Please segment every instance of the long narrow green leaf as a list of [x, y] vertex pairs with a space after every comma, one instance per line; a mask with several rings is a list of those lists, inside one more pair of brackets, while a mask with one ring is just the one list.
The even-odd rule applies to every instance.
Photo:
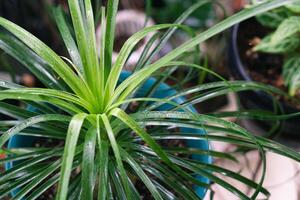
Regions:
[[[119, 171], [116, 163], [112, 161], [110, 161], [109, 164], [109, 179], [111, 183], [113, 191], [112, 194], [109, 194], [108, 192], [108, 196], [112, 196], [117, 199], [125, 199], [127, 200], [129, 197], [126, 196], [126, 191], [125, 193], [124, 185], [122, 181], [122, 178]], [[129, 179], [128, 177], [127, 180]], [[131, 197], [130, 198], [131, 200]]]
[[100, 149], [101, 155], [101, 159], [99, 169], [100, 167], [99, 174], [99, 184], [98, 199], [106, 199], [107, 194], [108, 190], [108, 182], [107, 184], [108, 178], [108, 156], [109, 158], [108, 149], [109, 146], [107, 142], [102, 142], [101, 147], [101, 151]]
[[103, 96], [100, 100], [101, 100], [102, 107], [101, 105], [101, 110], [103, 110], [104, 105], [103, 101], [104, 101], [104, 95], [103, 92], [105, 88], [106, 78], [105, 73], [105, 49], [106, 33], [105, 35], [106, 29], [105, 13], [105, 9], [103, 6], [101, 9], [101, 32], [100, 45], [100, 49], [99, 54], [100, 52], [99, 60], [100, 58], [99, 66], [100, 70], [98, 71], [102, 73], [97, 76], [100, 77], [101, 77], [100, 80], [101, 81], [98, 87], [100, 88], [98, 89], [102, 92], [102, 96]]
[[161, 200], [163, 199], [157, 189], [153, 184], [151, 180], [143, 170], [140, 165], [136, 162], [135, 161], [126, 151], [122, 151], [123, 156], [125, 159], [129, 164], [135, 172], [139, 178], [143, 181], [146, 186], [156, 200]]
[[4, 147], [2, 146], [13, 136], [17, 134], [24, 129], [33, 125], [41, 122], [52, 121], [67, 121], [71, 120], [67, 117], [62, 115], [52, 114], [48, 114], [50, 115], [44, 114], [46, 115], [41, 115], [30, 118], [24, 121], [10, 129], [4, 133], [2, 135], [0, 138], [0, 147]]
[[37, 176], [31, 182], [21, 189], [14, 198], [14, 200], [20, 200], [24, 198], [26, 194], [28, 194], [32, 189], [33, 191], [34, 187], [41, 183], [44, 180], [49, 176], [57, 169], [60, 167], [60, 160], [59, 160], [55, 162], [54, 162], [43, 171]]
[[[258, 193], [262, 186], [263, 181], [264, 181], [266, 170], [266, 162], [265, 153], [263, 148], [263, 144], [255, 137], [249, 133], [249, 132], [235, 124], [227, 121], [216, 118], [206, 117], [208, 116], [187, 113], [179, 112], [171, 114], [171, 112], [156, 112], [155, 118], [158, 118], [163, 115], [166, 118], [188, 119], [188, 118], [192, 120], [198, 121], [203, 124], [207, 120], [211, 122], [209, 123], [216, 123], [230, 129], [233, 129], [239, 132], [243, 135], [251, 139], [256, 144], [262, 158], [263, 166], [263, 170], [261, 178], [255, 193], [253, 195], [254, 199], [258, 194]], [[148, 117], [151, 115], [151, 112], [148, 112], [144, 114]], [[201, 126], [197, 127], [202, 129], [202, 125], [198, 124]], [[163, 113], [168, 114], [166, 115], [163, 114]], [[190, 117], [186, 116], [190, 115]], [[205, 116], [204, 117], [204, 118], [201, 117]]]
[[89, 108], [87, 101], [84, 100], [70, 93], [65, 92], [51, 89], [35, 88], [23, 88], [21, 89], [12, 89], [8, 90], [0, 91], [0, 100], [6, 99], [5, 98], [5, 96], [15, 95], [16, 96], [20, 95], [20, 98], [16, 98], [16, 99], [20, 99], [25, 95], [30, 94], [38, 96], [43, 96], [54, 97], [62, 99], [73, 103], [81, 106], [85, 108]]
[[227, 190], [231, 192], [241, 199], [244, 200], [250, 200], [253, 198], [250, 198], [245, 194], [237, 188], [232, 185], [228, 183], [222, 179], [214, 175], [207, 171], [200, 168], [195, 167], [197, 166], [187, 164], [183, 162], [179, 162], [181, 161], [178, 159], [173, 159], [176, 163], [187, 169], [197, 173], [198, 174], [202, 176], [208, 177], [211, 181], [213, 181], [219, 185], [223, 187]]
[[8, 89], [16, 89], [25, 88], [24, 86], [13, 83], [8, 81], [2, 80], [0, 80], [0, 88], [1, 90]]
[[68, 191], [69, 180], [70, 178], [72, 166], [77, 142], [85, 118], [89, 115], [82, 113], [74, 116], [71, 121], [69, 127], [66, 140], [65, 148], [62, 161], [62, 165], [61, 170], [60, 179], [57, 192], [56, 197], [57, 200], [66, 200]]
[[[83, 66], [84, 72], [84, 77], [89, 87], [87, 88], [91, 91], [89, 95], [90, 98], [96, 108], [99, 108], [99, 96], [98, 91], [99, 93], [98, 86], [99, 80], [97, 76], [100, 73], [95, 73], [95, 71], [99, 70], [98, 58], [97, 56], [96, 47], [93, 15], [90, 3], [90, 1], [85, 1], [85, 6], [82, 1], [69, 0], [69, 6], [74, 28], [77, 42], [79, 49]], [[85, 10], [86, 5], [88, 7]]]
[[23, 42], [27, 45], [47, 62], [52, 69], [61, 77], [76, 94], [83, 96], [85, 96], [85, 95], [87, 91], [82, 80], [77, 77], [76, 75], [69, 67], [56, 53], [34, 36], [20, 27], [9, 21], [3, 18], [0, 18], [0, 25], [11, 32]]
[[[151, 75], [155, 71], [162, 67], [170, 64], [170, 62], [185, 52], [205, 41], [213, 36], [242, 21], [264, 12], [287, 4], [293, 2], [293, 0], [274, 0], [272, 1], [267, 1], [265, 2], [244, 10], [228, 18], [217, 24], [211, 28], [192, 39], [183, 44], [159, 60], [140, 71], [140, 83]], [[120, 95], [118, 93], [114, 95]], [[125, 84], [121, 86], [123, 87], [125, 85]], [[131, 90], [133, 89], [128, 89]]]
[[128, 181], [130, 184], [131, 191], [132, 197], [131, 196], [132, 200], [140, 200], [141, 195], [140, 195], [135, 186], [133, 182], [129, 177], [128, 180]]
[[105, 114], [104, 113], [101, 117], [103, 122], [109, 139], [115, 156], [119, 171], [120, 171], [120, 175], [125, 188], [126, 197], [129, 199], [130, 199], [130, 192], [129, 185], [127, 179], [127, 174], [125, 169], [124, 168], [123, 162], [121, 156], [119, 147], [117, 143], [112, 129], [110, 124], [109, 120]]
[[171, 61], [186, 51], [187, 51], [193, 47], [205, 41], [215, 35], [240, 22], [259, 14], [278, 7], [289, 4], [290, 3], [295, 1], [293, 0], [274, 0], [272, 1], [266, 1], [250, 8], [245, 9], [238, 13], [230, 17], [229, 17], [206, 31], [200, 34], [194, 38], [188, 41], [171, 52], [150, 66], [166, 65], [165, 64]]
[[[94, 90], [93, 91], [97, 93], [96, 98], [101, 97], [102, 93], [101, 92], [98, 88], [100, 84], [101, 80], [101, 76], [98, 75], [104, 72], [101, 72], [99, 66], [97, 49], [96, 44], [95, 26], [94, 21], [93, 11], [92, 7], [91, 0], [86, 0], [84, 1], [85, 5], [85, 11], [87, 24], [86, 28], [87, 32], [86, 35], [88, 46], [89, 47], [88, 52], [86, 52], [90, 61], [90, 66], [88, 66], [93, 76], [90, 78], [94, 81], [93, 86]], [[98, 103], [100, 99], [97, 99]]]
[[79, 70], [83, 75], [83, 68], [80, 55], [75, 41], [73, 38], [63, 14], [64, 14], [63, 11], [61, 7], [59, 7], [54, 9], [54, 16], [58, 27], [60, 32], [68, 51], [71, 58], [75, 66], [79, 68]]
[[195, 154], [204, 155], [213, 156], [211, 157], [226, 159], [231, 161], [238, 162], [234, 155], [230, 154], [230, 152], [228, 153], [221, 152], [217, 151], [207, 150], [201, 150], [196, 148], [192, 148], [184, 147], [183, 148], [179, 147], [169, 147], [163, 149], [168, 153], [182, 154], [195, 155]]
[[127, 40], [122, 48], [112, 69], [110, 72], [108, 80], [106, 87], [106, 95], [109, 97], [112, 93], [114, 90], [117, 84], [118, 79], [126, 61], [131, 52], [138, 42], [151, 32], [171, 27], [180, 27], [180, 25], [172, 24], [159, 24], [161, 25], [156, 25], [145, 28], [140, 31], [136, 33]]
[[[256, 149], [257, 148], [255, 143], [250, 139], [246, 137], [237, 136], [238, 133], [236, 133], [232, 130], [228, 130], [226, 128], [222, 130], [216, 129], [216, 131], [213, 131], [212, 134], [208, 133], [205, 135], [201, 135], [193, 133], [185, 133], [169, 134], [171, 133], [163, 134], [152, 134], [153, 139], [158, 140], [167, 139], [165, 140], [170, 140], [174, 139], [179, 140], [197, 140], [201, 139], [204, 140], [224, 142], [232, 144], [234, 144], [252, 149]], [[273, 141], [260, 137], [256, 137], [264, 147], [267, 151], [271, 151], [278, 154], [288, 157], [294, 160], [299, 162], [300, 160], [300, 154], [295, 151], [291, 149]], [[216, 135], [216, 133], [225, 133], [226, 135], [227, 136], [220, 135]], [[138, 137], [137, 141], [141, 141], [143, 139]]]
[[[41, 103], [37, 103], [32, 101], [24, 101], [28, 106], [32, 106], [38, 110], [45, 113], [55, 113], [53, 109], [49, 106], [45, 104]], [[0, 80], [0, 90], [13, 89], [21, 89], [26, 87], [17, 84], [8, 82], [6, 81]]]
[[73, 23], [73, 26], [75, 31], [76, 39], [78, 46], [82, 62], [84, 72], [84, 76], [90, 87], [91, 85], [91, 73], [89, 63], [88, 55], [88, 51], [87, 36], [84, 23], [82, 12], [80, 8], [79, 1], [77, 0], [76, 1], [72, 0], [68, 0], [68, 3]]
[[0, 33], [0, 48], [12, 57], [18, 61], [33, 73], [43, 84], [49, 88], [65, 90], [67, 90], [67, 86], [62, 82], [64, 81], [59, 80], [53, 75], [51, 74], [52, 70], [40, 57], [29, 48], [16, 38], [8, 34], [2, 33]]
[[68, 191], [68, 199], [71, 200], [77, 200], [80, 195], [81, 189], [82, 191], [81, 184], [81, 178], [80, 173], [78, 176], [74, 178], [70, 184]]
[[0, 178], [0, 186], [1, 186], [5, 183], [11, 180], [14, 180], [21, 177], [26, 177], [31, 174], [34, 173], [35, 169], [39, 169], [42, 165], [43, 166], [42, 162], [48, 159], [50, 159], [56, 156], [59, 156], [60, 152], [61, 151], [57, 151], [53, 150], [55, 151], [49, 151], [42, 155], [31, 159], [29, 159], [21, 163], [15, 164], [14, 167], [9, 169], [4, 172], [1, 173]]
[[[116, 90], [112, 99], [112, 101], [114, 100], [121, 95], [121, 96], [119, 99], [120, 101], [125, 99], [133, 90], [147, 78], [154, 72], [160, 68], [166, 67], [173, 66], [187, 66], [199, 69], [208, 72], [222, 80], [227, 83], [227, 81], [222, 77], [216, 73], [204, 67], [194, 64], [187, 63], [183, 62], [171, 62], [166, 65], [162, 66], [158, 68], [154, 67], [152, 69], [146, 68], [143, 69], [135, 73], [120, 84]], [[228, 82], [227, 87], [229, 84]], [[123, 91], [122, 95], [121, 94]]]
[[162, 149], [156, 142], [146, 131], [142, 129], [136, 121], [135, 121], [123, 111], [117, 108], [111, 111], [111, 115], [112, 115], [118, 118], [125, 124], [138, 134], [155, 152], [162, 160], [162, 161], [170, 167], [177, 172], [183, 177], [188, 179], [193, 180], [200, 186], [207, 187], [207, 184], [198, 181], [192, 177], [187, 173], [177, 166], [172, 163], [165, 152]]
[[188, 198], [192, 200], [199, 200], [198, 196], [194, 193], [193, 189], [186, 184], [185, 183], [176, 181], [177, 175], [170, 169], [169, 169], [164, 165], [160, 162], [157, 162], [155, 159], [145, 155], [146, 154], [141, 154], [139, 153], [137, 158], [139, 158], [140, 156], [141, 160], [144, 160], [148, 162], [142, 163], [140, 164], [146, 167], [144, 169], [154, 176], [158, 177], [157, 178], [162, 180], [165, 184], [169, 186], [173, 189], [184, 198]]
[[97, 137], [98, 145], [100, 153], [99, 174], [98, 199], [106, 199], [107, 194], [108, 190], [108, 182], [107, 184], [108, 177], [108, 173], [109, 149], [109, 145], [107, 141], [103, 141], [101, 138], [103, 134], [101, 134], [100, 125], [100, 115], [97, 115], [96, 121], [97, 125]]
[[149, 53], [149, 52], [153, 47], [153, 43], [154, 45], [157, 40], [158, 40], [161, 35], [161, 33], [159, 32], [157, 33], [155, 33], [150, 39], [145, 46], [141, 55], [140, 56], [138, 61], [134, 69], [133, 68], [133, 72], [135, 72], [139, 70], [143, 67], [143, 63], [147, 61], [145, 60], [149, 58], [147, 57]]
[[38, 199], [39, 195], [40, 196], [51, 187], [59, 181], [59, 174], [57, 174], [55, 175], [50, 178], [44, 183], [39, 187], [36, 189], [31, 193], [30, 194], [26, 199], [29, 200], [33, 200]]
[[6, 116], [19, 120], [25, 119], [31, 117], [32, 117], [38, 113], [36, 113], [31, 111], [25, 110], [19, 107], [13, 105], [7, 104], [9, 103], [0, 102], [0, 113], [5, 115]]
[[111, 112], [111, 116], [112, 115], [118, 118], [122, 121], [138, 134], [162, 159], [164, 161], [168, 164], [171, 164], [171, 162], [165, 153], [157, 143], [152, 139], [150, 135], [145, 132], [136, 122], [123, 111], [117, 108]]
[[6, 158], [0, 159], [0, 163], [1, 165], [8, 162], [24, 160], [29, 158], [33, 158], [39, 156], [44, 153], [50, 150], [42, 150], [38, 151], [38, 150], [35, 151], [22, 154], [18, 154], [16, 155], [12, 153], [12, 149], [10, 149], [6, 151], [7, 158], [6, 156]]
[[0, 189], [0, 199], [3, 199], [7, 197], [9, 193], [13, 191], [15, 188], [19, 188], [25, 186], [25, 185], [30, 183], [40, 172], [44, 170], [44, 167], [41, 167], [37, 168], [31, 168], [34, 169], [33, 173], [29, 174], [31, 175], [20, 177], [20, 178], [16, 180], [11, 183], [9, 181], [5, 181], [7, 182], [1, 184], [1, 187], [4, 187]]
[[[160, 52], [163, 47], [174, 33], [177, 29], [177, 27], [172, 27], [163, 35], [160, 41], [151, 53], [147, 58], [143, 64], [145, 66], [149, 64], [156, 55]], [[181, 24], [193, 13], [201, 7], [207, 4], [213, 2], [210, 0], [204, 0], [196, 3], [187, 9], [174, 23], [175, 24]]]
[[118, 11], [119, 0], [108, 0], [107, 11], [106, 23], [105, 42], [105, 46], [101, 47], [105, 52], [105, 68], [104, 75], [106, 81], [108, 77], [109, 76], [112, 65], [112, 56], [114, 43], [115, 35], [115, 28], [117, 11]]
[[93, 174], [95, 162], [94, 160], [95, 154], [96, 134], [96, 129], [94, 128], [90, 128], [86, 135], [82, 160], [82, 194], [81, 198], [87, 200], [93, 200], [93, 190], [94, 186], [93, 181]]
[[[72, 112], [77, 113], [83, 112], [83, 111], [73, 104], [67, 102], [59, 98], [53, 96], [57, 95], [63, 98], [68, 97], [64, 95], [61, 96], [61, 92], [50, 91], [47, 96], [44, 92], [40, 91], [45, 91], [46, 93], [46, 89], [19, 89], [21, 90], [15, 89], [10, 89], [12, 90], [8, 90], [0, 91], [0, 100], [11, 99], [27, 100], [51, 103], [55, 104], [55, 105], [60, 107], [68, 112]], [[76, 99], [71, 98], [74, 100]]]

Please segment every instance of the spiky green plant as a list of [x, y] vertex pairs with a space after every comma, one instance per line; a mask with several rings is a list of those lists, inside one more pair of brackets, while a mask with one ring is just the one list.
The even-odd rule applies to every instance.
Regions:
[[[4, 31], [0, 35], [0, 47], [34, 73], [46, 88], [28, 88], [4, 81], [0, 81], [0, 112], [14, 120], [1, 120], [0, 125], [2, 133], [0, 140], [1, 150], [9, 156], [0, 160], [0, 163], [15, 162], [13, 167], [0, 175], [0, 198], [2, 199], [12, 191], [17, 192], [13, 199], [36, 199], [52, 186], [57, 184], [56, 200], [73, 199], [131, 199], [141, 199], [135, 183], [139, 181], [148, 189], [154, 199], [199, 199], [193, 188], [193, 184], [210, 189], [210, 185], [195, 179], [196, 174], [207, 178], [243, 199], [255, 199], [259, 193], [269, 196], [268, 192], [263, 186], [266, 162], [264, 151], [268, 150], [300, 161], [299, 154], [281, 145], [266, 139], [254, 136], [236, 124], [223, 120], [219, 117], [236, 116], [275, 120], [283, 119], [288, 116], [276, 116], [262, 112], [247, 112], [215, 113], [210, 115], [190, 113], [188, 106], [231, 92], [260, 89], [273, 93], [283, 94], [276, 89], [260, 84], [244, 82], [228, 82], [223, 79], [219, 82], [186, 89], [164, 99], [151, 97], [155, 87], [143, 97], [135, 98], [133, 94], [154, 72], [162, 73], [162, 69], [181, 66], [199, 68], [220, 77], [204, 67], [180, 61], [181, 56], [192, 48], [237, 23], [261, 13], [294, 1], [290, 0], [277, 0], [269, 1], [247, 9], [221, 22], [183, 44], [162, 58], [152, 63], [152, 59], [168, 39], [181, 25], [189, 14], [209, 1], [201, 1], [190, 8], [173, 24], [165, 24], [152, 26], [136, 33], [125, 43], [115, 63], [111, 62], [118, 0], [109, 0], [107, 9], [101, 8], [101, 25], [103, 33], [100, 43], [100, 52], [98, 57], [96, 43], [94, 17], [90, 0], [69, 0], [69, 6], [73, 24], [72, 28], [68, 26], [61, 8], [55, 10], [56, 21], [69, 53], [70, 59], [59, 56], [34, 36], [4, 18], [0, 18], [0, 25]], [[258, 183], [230, 170], [213, 164], [200, 162], [178, 154], [188, 155], [193, 154], [206, 155], [235, 161], [234, 154], [183, 147], [168, 147], [160, 145], [158, 141], [175, 140], [192, 140], [219, 141], [238, 145], [247, 149], [258, 149], [261, 154], [263, 166], [263, 173]], [[120, 84], [118, 82], [123, 66], [137, 43], [150, 32], [168, 29], [154, 50], [143, 55], [140, 65], [134, 73]], [[58, 139], [64, 141], [64, 145], [50, 148], [24, 147], [13, 149], [6, 149], [4, 145], [15, 135], [23, 135], [38, 138]], [[223, 174], [255, 190], [252, 195], [247, 195], [221, 178]], [[2, 100], [13, 99], [23, 102], [24, 107], [17, 107]], [[191, 99], [175, 103], [173, 99], [192, 94], [198, 94]], [[128, 113], [128, 105], [132, 102], [141, 102], [139, 108]], [[154, 111], [163, 104], [171, 104], [170, 111]], [[190, 128], [204, 130], [207, 134], [201, 135], [187, 132]], [[169, 127], [188, 128], [169, 131]], [[158, 84], [166, 77], [156, 79]], [[35, 108], [28, 110], [28, 105]], [[71, 35], [74, 29], [75, 38]]]

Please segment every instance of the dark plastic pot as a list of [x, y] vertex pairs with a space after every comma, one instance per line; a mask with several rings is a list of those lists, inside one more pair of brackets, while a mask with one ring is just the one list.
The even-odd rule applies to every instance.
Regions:
[[[34, 137], [22, 136], [15, 136], [10, 139], [8, 144], [8, 148], [29, 147], [33, 145], [34, 141]], [[158, 88], [152, 97], [159, 98], [164, 98], [177, 93], [174, 89], [170, 88], [167, 84], [161, 83]], [[202, 140], [190, 140], [186, 142], [189, 147], [194, 148], [205, 150], [209, 150], [209, 145], [208, 141]], [[145, 95], [152, 87], [157, 81], [153, 78], [148, 79], [137, 93], [136, 97], [141, 97]], [[212, 162], [212, 158], [207, 155], [193, 155], [192, 158], [194, 159], [208, 164]], [[205, 196], [207, 189], [201, 187], [195, 186], [195, 190], [198, 195], [201, 199]], [[188, 129], [186, 128], [181, 131], [197, 133], [200, 134], [205, 134], [205, 131], [198, 129]], [[123, 71], [120, 78], [120, 81], [124, 81], [128, 77], [129, 77], [131, 73], [126, 71]], [[164, 104], [157, 109], [159, 110], [169, 110], [173, 106]], [[205, 177], [197, 176], [198, 181], [209, 184], [209, 180]], [[177, 98], [173, 100], [177, 103], [181, 103], [186, 100], [183, 98]], [[6, 163], [6, 169], [10, 169], [14, 163]], [[191, 106], [187, 108], [196, 114], [197, 111]], [[15, 196], [18, 190], [12, 192], [12, 195]]]
[[[237, 80], [253, 81], [246, 69], [240, 56], [238, 42], [239, 31], [242, 24], [238, 24], [232, 28], [230, 38], [229, 47], [228, 49], [229, 65], [232, 76]], [[272, 103], [272, 97], [266, 93], [261, 91], [250, 91], [248, 92], [243, 92], [239, 94], [241, 104], [244, 108], [249, 109], [260, 109], [272, 111], [274, 110]], [[281, 134], [285, 137], [295, 137], [300, 138], [299, 134], [300, 130], [299, 121], [300, 123], [300, 116], [295, 118], [291, 118], [283, 122], [281, 130]], [[285, 114], [299, 112], [299, 110], [292, 107], [283, 102], [280, 102], [283, 110]], [[271, 123], [264, 122], [260, 122], [256, 124], [262, 127], [260, 128], [266, 129], [270, 128]]]

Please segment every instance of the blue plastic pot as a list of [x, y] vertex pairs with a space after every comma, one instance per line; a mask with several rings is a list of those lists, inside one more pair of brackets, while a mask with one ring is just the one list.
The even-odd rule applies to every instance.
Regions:
[[[22, 136], [17, 135], [10, 139], [8, 144], [8, 148], [29, 147], [33, 145], [34, 141], [34, 137]], [[176, 94], [177, 92], [166, 84], [161, 83], [153, 95], [154, 98], [164, 98]], [[203, 150], [209, 150], [209, 143], [204, 140], [187, 140], [187, 145], [192, 148], [195, 148]], [[149, 78], [144, 84], [138, 92], [137, 91], [136, 97], [143, 97], [152, 87], [156, 81], [154, 78]], [[192, 155], [193, 159], [206, 163], [212, 163], [212, 158], [207, 155]], [[202, 198], [205, 196], [207, 189], [201, 187], [195, 186], [195, 190], [198, 196]], [[197, 129], [182, 128], [182, 131], [187, 132], [191, 132], [201, 134], [205, 134], [205, 131]], [[126, 71], [123, 71], [120, 78], [120, 82], [124, 81], [128, 77], [129, 77], [131, 73]], [[161, 111], [165, 110], [169, 110], [173, 106], [165, 104], [156, 109]], [[209, 179], [201, 176], [195, 177], [200, 181], [204, 183], [209, 183]], [[186, 100], [183, 97], [174, 99], [174, 102], [178, 103], [182, 103]], [[13, 165], [13, 163], [6, 163], [6, 169], [10, 169]], [[191, 106], [187, 108], [195, 113], [197, 113], [196, 109]], [[12, 195], [15, 196], [18, 190], [12, 192]]]

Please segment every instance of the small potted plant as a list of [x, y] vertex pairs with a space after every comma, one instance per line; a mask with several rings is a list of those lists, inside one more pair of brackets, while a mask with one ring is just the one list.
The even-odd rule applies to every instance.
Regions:
[[[300, 31], [298, 24], [299, 14], [299, 2], [268, 12], [235, 26], [232, 30], [229, 53], [230, 66], [233, 76], [237, 79], [261, 82], [278, 88], [290, 94], [287, 96], [278, 96], [277, 98], [280, 102], [281, 109], [276, 112], [291, 113], [299, 112], [299, 80], [300, 64], [299, 56], [300, 39], [299, 35]], [[272, 103], [272, 97], [268, 94], [259, 91], [245, 93], [241, 95], [241, 103], [245, 108], [252, 109], [265, 109], [270, 111], [274, 111], [274, 107]], [[300, 117], [285, 120], [281, 131], [286, 135], [299, 137], [299, 128], [298, 124]], [[268, 123], [261, 124], [267, 129], [271, 124]]]
[[[116, 15], [118, 4], [117, 0], [109, 0], [107, 10], [102, 7], [101, 14], [102, 33], [100, 57], [97, 53], [94, 18], [90, 0], [80, 1], [69, 0], [69, 6], [73, 27], [68, 27], [61, 8], [55, 11], [56, 21], [69, 53], [69, 58], [61, 57], [30, 33], [4, 18], [0, 18], [0, 26], [9, 32], [0, 32], [0, 48], [21, 62], [35, 74], [46, 88], [29, 88], [4, 81], [0, 81], [0, 112], [11, 119], [0, 121], [1, 134], [0, 139], [1, 150], [8, 156], [0, 160], [1, 164], [7, 163], [7, 170], [0, 174], [0, 199], [12, 193], [13, 199], [56, 199], [60, 200], [71, 199], [99, 200], [110, 199], [199, 199], [204, 198], [206, 190], [211, 188], [208, 180], [220, 185], [241, 199], [255, 199], [259, 193], [269, 197], [268, 191], [263, 187], [264, 169], [258, 183], [233, 171], [210, 163], [211, 156], [235, 161], [234, 154], [209, 150], [207, 141], [218, 141], [236, 144], [245, 150], [259, 149], [263, 163], [265, 167], [265, 151], [269, 150], [300, 162], [300, 154], [271, 140], [254, 136], [236, 124], [221, 119], [220, 117], [236, 115], [277, 120], [278, 116], [253, 113], [218, 113], [207, 115], [195, 113], [191, 106], [195, 103], [208, 100], [214, 96], [230, 92], [258, 89], [280, 94], [277, 89], [260, 84], [244, 82], [228, 82], [213, 72], [195, 64], [180, 61], [180, 56], [200, 43], [245, 19], [293, 1], [279, 0], [269, 1], [238, 13], [192, 39], [152, 64], [147, 63], [133, 73], [121, 71], [134, 46], [150, 32], [168, 29], [162, 38], [161, 45], [175, 31], [189, 14], [209, 1], [198, 2], [182, 15], [176, 24], [165, 24], [152, 26], [139, 31], [127, 40], [122, 48], [116, 61], [112, 65], [112, 56]], [[205, 70], [221, 78], [221, 82], [206, 84], [176, 92], [158, 79], [150, 78], [156, 73], [161, 76], [163, 68], [176, 66], [194, 67]], [[248, 196], [221, 178], [222, 174], [254, 189], [254, 193]], [[6, 99], [14, 99], [23, 103], [20, 107], [7, 104]], [[196, 98], [187, 100], [183, 97], [196, 92], [204, 92]], [[158, 46], [151, 54], [160, 51]], [[176, 141], [175, 145], [169, 143], [164, 141]], [[177, 141], [188, 141], [186, 145]], [[70, 29], [74, 30], [75, 38]]]

